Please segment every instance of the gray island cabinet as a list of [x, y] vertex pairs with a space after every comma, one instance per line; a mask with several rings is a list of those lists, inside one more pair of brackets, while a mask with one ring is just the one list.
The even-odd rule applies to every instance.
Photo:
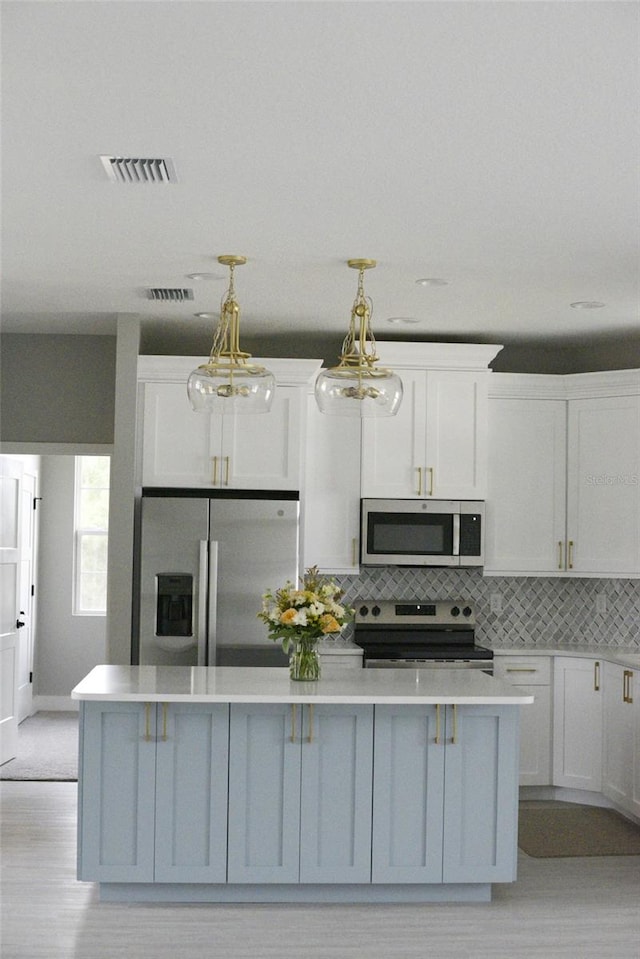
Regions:
[[492, 882], [510, 882], [516, 878], [519, 708], [533, 697], [474, 670], [361, 670], [313, 683], [292, 683], [285, 668], [99, 666], [71, 694], [80, 701], [80, 749], [78, 827], [78, 879], [99, 882], [102, 899], [189, 902], [295, 901], [350, 902], [488, 901]]

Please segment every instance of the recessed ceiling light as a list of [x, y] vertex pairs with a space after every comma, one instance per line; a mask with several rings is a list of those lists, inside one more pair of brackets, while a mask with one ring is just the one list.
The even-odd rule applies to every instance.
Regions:
[[598, 309], [603, 307], [607, 304], [599, 301], [577, 301], [570, 304], [571, 308], [578, 309]]
[[186, 274], [187, 277], [194, 280], [221, 280], [225, 278], [220, 274], [204, 272], [198, 272]]
[[218, 319], [218, 314], [211, 312], [199, 312], [194, 314], [194, 316], [208, 320], [213, 319]]
[[416, 285], [427, 286], [441, 286], [448, 285], [448, 281], [446, 279], [438, 278], [420, 278], [415, 281]]
[[421, 322], [418, 318], [412, 317], [390, 317], [385, 321], [391, 324], [416, 324]]

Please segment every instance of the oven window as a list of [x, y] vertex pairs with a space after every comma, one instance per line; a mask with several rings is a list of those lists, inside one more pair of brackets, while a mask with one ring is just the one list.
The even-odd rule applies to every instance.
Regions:
[[453, 517], [449, 514], [421, 514], [369, 513], [368, 518], [368, 553], [378, 555], [450, 555], [453, 547]]

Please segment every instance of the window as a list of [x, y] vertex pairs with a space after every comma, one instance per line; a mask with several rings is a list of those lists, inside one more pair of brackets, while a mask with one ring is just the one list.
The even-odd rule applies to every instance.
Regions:
[[75, 566], [74, 615], [106, 615], [107, 565], [110, 458], [105, 456], [77, 456], [76, 460], [75, 483], [75, 527], [74, 560]]

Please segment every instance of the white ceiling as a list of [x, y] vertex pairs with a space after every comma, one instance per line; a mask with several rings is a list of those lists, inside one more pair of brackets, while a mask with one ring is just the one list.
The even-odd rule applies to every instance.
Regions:
[[[224, 2], [75, 2], [4, 2], [2, 6], [3, 216], [2, 322], [5, 332], [113, 332], [116, 314], [140, 314], [148, 352], [168, 340], [208, 351], [213, 323], [194, 318], [197, 311], [217, 311], [227, 280], [214, 258], [229, 251], [249, 257], [235, 277], [244, 337], [288, 338], [299, 345], [319, 334], [344, 334], [358, 277], [345, 266], [348, 257], [376, 257], [379, 266], [364, 279], [374, 303], [373, 328], [378, 338], [464, 340], [503, 343], [542, 342], [549, 346], [592, 337], [624, 338], [638, 331], [640, 239], [639, 6], [637, 2]], [[177, 184], [132, 186], [108, 182], [98, 155], [172, 158], [178, 175]], [[172, 305], [152, 303], [144, 293], [151, 286], [194, 288], [195, 301]], [[573, 310], [574, 301], [602, 301], [601, 310]], [[184, 275], [196, 271], [215, 272], [215, 280], [191, 281]], [[447, 279], [447, 285], [417, 286], [423, 277]], [[418, 321], [406, 326], [386, 322], [398, 315]]]

